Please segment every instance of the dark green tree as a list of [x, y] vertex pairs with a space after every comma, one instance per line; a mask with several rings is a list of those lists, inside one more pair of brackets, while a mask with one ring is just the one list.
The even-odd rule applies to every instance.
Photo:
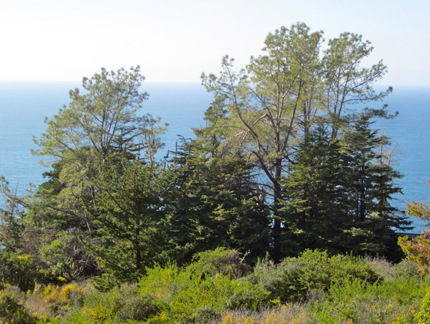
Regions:
[[386, 163], [386, 156], [379, 153], [381, 146], [387, 145], [387, 138], [379, 135], [377, 130], [370, 129], [373, 123], [371, 120], [372, 114], [362, 113], [356, 117], [353, 128], [344, 135], [344, 144], [348, 153], [351, 157], [350, 173], [348, 179], [348, 194], [351, 218], [355, 224], [350, 231], [352, 242], [351, 250], [374, 255], [383, 255], [393, 260], [400, 260], [403, 255], [398, 247], [396, 231], [404, 231], [412, 229], [404, 213], [390, 203], [394, 195], [403, 192], [394, 182], [403, 176]]
[[[294, 254], [307, 248], [320, 248], [336, 253], [352, 252], [356, 254], [382, 255], [394, 261], [400, 260], [401, 252], [397, 245], [397, 232], [411, 229], [403, 213], [391, 204], [394, 195], [402, 191], [394, 182], [402, 176], [384, 161], [384, 156], [377, 153], [381, 145], [386, 144], [387, 139], [378, 135], [377, 131], [370, 128], [372, 114], [363, 113], [354, 117], [351, 129], [339, 140], [333, 140], [331, 129], [319, 128], [311, 132], [299, 147], [296, 157], [295, 164], [291, 166], [291, 172], [284, 180], [284, 199], [285, 249], [286, 253]], [[292, 252], [290, 247], [296, 247]]]
[[175, 199], [172, 205], [171, 227], [173, 231], [170, 235], [180, 249], [178, 259], [189, 263], [193, 254], [218, 247], [223, 247], [237, 250], [243, 253], [250, 251], [248, 261], [256, 261], [258, 257], [264, 257], [269, 247], [269, 241], [270, 221], [267, 208], [261, 196], [264, 192], [258, 190], [255, 181], [255, 176], [252, 171], [253, 167], [240, 157], [228, 159], [208, 159], [194, 143], [188, 143], [184, 142], [175, 162], [181, 169], [181, 176], [177, 178]]
[[348, 248], [346, 230], [350, 229], [352, 225], [349, 216], [348, 179], [350, 171], [351, 157], [343, 151], [338, 140], [332, 140], [328, 130], [321, 126], [307, 134], [305, 141], [299, 145], [294, 163], [290, 168], [290, 172], [283, 181], [284, 207], [281, 212], [283, 224], [283, 255], [294, 256], [306, 249], [320, 249], [340, 253], [347, 252]]
[[95, 257], [102, 269], [113, 275], [119, 280], [132, 280], [145, 273], [145, 267], [149, 267], [169, 256], [168, 221], [169, 216], [168, 203], [168, 194], [175, 181], [176, 170], [169, 168], [162, 168], [153, 162], [148, 164], [141, 160], [129, 161], [125, 159], [118, 165], [108, 167], [94, 183], [100, 192], [94, 198], [82, 196], [86, 210], [90, 215], [93, 225], [93, 229], [89, 236], [91, 240], [84, 240], [86, 249]]

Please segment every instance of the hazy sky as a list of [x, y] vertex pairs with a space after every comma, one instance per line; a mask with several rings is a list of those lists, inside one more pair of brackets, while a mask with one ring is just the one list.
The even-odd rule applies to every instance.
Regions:
[[9, 0], [0, 0], [0, 20], [1, 40], [0, 63], [0, 81], [76, 81], [99, 72], [101, 67], [112, 69], [141, 65], [143, 73], [149, 81], [178, 82], [199, 82], [201, 73], [217, 73], [220, 69], [221, 57], [228, 54], [236, 59], [237, 67], [244, 67], [248, 62], [251, 55], [258, 55], [267, 34], [282, 26], [289, 27], [298, 21], [306, 23], [312, 31], [323, 30], [326, 41], [346, 31], [362, 34], [375, 48], [367, 64], [375, 63], [382, 58], [389, 71], [380, 84], [388, 85], [414, 85], [430, 86], [430, 0], [354, 0], [228, 0]]

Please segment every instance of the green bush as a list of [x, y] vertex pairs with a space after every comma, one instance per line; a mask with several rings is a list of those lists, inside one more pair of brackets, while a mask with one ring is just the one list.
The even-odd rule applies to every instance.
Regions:
[[352, 279], [342, 283], [338, 282], [328, 289], [319, 300], [314, 303], [311, 312], [321, 323], [344, 323], [350, 321], [354, 323], [407, 323], [413, 323], [414, 314], [418, 311], [420, 302], [424, 296], [426, 288], [430, 282], [421, 279], [401, 277], [394, 280], [389, 279], [381, 283], [377, 282], [370, 284], [357, 278]]
[[405, 259], [400, 262], [400, 263], [396, 264], [393, 266], [390, 274], [390, 278], [394, 279], [402, 277], [412, 278], [420, 278], [419, 272], [419, 268], [417, 264], [406, 259]]
[[250, 282], [255, 284], [259, 283], [263, 285], [266, 290], [271, 290], [275, 286], [274, 283], [276, 281], [283, 271], [283, 266], [279, 264], [279, 265], [274, 264], [274, 262], [270, 260], [267, 255], [264, 259], [258, 259], [258, 260], [253, 269], [253, 272], [248, 275], [247, 277]]
[[188, 266], [188, 269], [201, 273], [203, 272], [210, 276], [218, 274], [228, 275], [232, 278], [236, 279], [244, 276], [251, 270], [250, 266], [242, 263], [240, 253], [235, 250], [226, 249], [221, 247], [219, 247], [214, 250], [210, 250], [198, 253], [193, 256], [193, 263]]
[[115, 287], [119, 287], [121, 284], [120, 280], [117, 279], [113, 274], [109, 273], [103, 273], [102, 276], [92, 278], [92, 281], [94, 286], [98, 291], [103, 292], [107, 292], [114, 288]]
[[35, 261], [33, 256], [29, 255], [23, 255], [16, 253], [0, 251], [0, 283], [18, 287], [23, 291], [33, 290], [36, 283], [47, 284], [52, 283], [58, 285], [60, 285], [64, 283], [50, 271], [41, 269]]
[[13, 294], [11, 294], [1, 289], [0, 294], [0, 323], [23, 324], [27, 324], [36, 323], [36, 319], [30, 315], [24, 307]]
[[383, 279], [373, 271], [368, 263], [364, 259], [357, 257], [338, 255], [330, 257], [324, 252], [306, 250], [299, 258], [289, 258], [284, 261], [282, 267], [282, 271], [277, 280], [273, 281], [271, 286], [272, 298], [280, 297], [282, 302], [293, 301], [303, 301], [311, 290], [322, 291], [326, 291], [332, 286], [337, 283], [341, 284], [353, 279], [357, 279], [372, 284]]
[[146, 295], [142, 295], [138, 296], [137, 292], [137, 288], [136, 284], [131, 285], [127, 284], [118, 289], [118, 297], [116, 300], [120, 307], [119, 308], [116, 317], [116, 321], [119, 323], [124, 323], [128, 321], [145, 321], [159, 313], [161, 310], [157, 305], [154, 298], [150, 296]]
[[189, 317], [189, 321], [192, 323], [210, 323], [218, 320], [222, 317], [221, 316], [220, 312], [211, 307], [205, 306], [199, 307], [201, 308], [196, 309], [194, 313]]
[[63, 317], [67, 323], [124, 323], [145, 322], [150, 318], [156, 315], [160, 310], [152, 296], [137, 294], [137, 284], [126, 284], [120, 287], [116, 287], [107, 292], [95, 291], [87, 296], [80, 307], [76, 307], [70, 312]]
[[427, 292], [420, 305], [420, 310], [416, 314], [415, 318], [414, 318], [417, 322], [417, 324], [426, 324], [430, 323], [430, 290], [427, 290]]
[[261, 284], [252, 284], [246, 279], [232, 280], [229, 275], [225, 275], [221, 273], [211, 276], [201, 270], [197, 272], [196, 268], [193, 264], [181, 270], [172, 265], [165, 268], [157, 267], [151, 269], [147, 269], [147, 275], [140, 280], [139, 285], [139, 291], [141, 295], [154, 297], [156, 305], [160, 308], [161, 312], [150, 321], [153, 322], [159, 322], [164, 319], [172, 322], [176, 321], [183, 322], [199, 322], [202, 318], [217, 317], [223, 310], [240, 308], [257, 309], [263, 306], [267, 305], [269, 292], [265, 291]]

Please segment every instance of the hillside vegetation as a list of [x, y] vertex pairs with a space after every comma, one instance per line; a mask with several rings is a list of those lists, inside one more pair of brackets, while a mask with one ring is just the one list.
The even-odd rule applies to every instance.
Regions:
[[[49, 170], [43, 174], [46, 181], [23, 197], [17, 197], [3, 177], [0, 184], [5, 202], [0, 212], [0, 319], [5, 323], [376, 323], [427, 323], [429, 300], [427, 293], [430, 258], [430, 240], [426, 234], [411, 241], [397, 234], [412, 229], [406, 214], [391, 204], [394, 195], [402, 193], [395, 181], [403, 176], [393, 168], [389, 139], [372, 126], [376, 118], [394, 118], [381, 102], [393, 89], [377, 93], [372, 87], [388, 70], [382, 61], [363, 68], [374, 48], [358, 34], [344, 33], [333, 39], [321, 51], [323, 31], [313, 32], [302, 22], [289, 28], [282, 27], [267, 36], [261, 56], [253, 57], [244, 69], [235, 70], [233, 58], [223, 57], [220, 75], [202, 73], [202, 84], [215, 99], [205, 113], [206, 126], [194, 129], [195, 139], [179, 138], [177, 145], [160, 159], [162, 144], [160, 137], [169, 127], [151, 114], [143, 113], [148, 94], [142, 91], [144, 79], [139, 66], [111, 72], [105, 69], [82, 81], [82, 89], [70, 90], [70, 103], [47, 121], [47, 132], [34, 140], [38, 147], [33, 153], [42, 157]], [[430, 219], [428, 204], [415, 202], [407, 206], [407, 214], [424, 219]]]

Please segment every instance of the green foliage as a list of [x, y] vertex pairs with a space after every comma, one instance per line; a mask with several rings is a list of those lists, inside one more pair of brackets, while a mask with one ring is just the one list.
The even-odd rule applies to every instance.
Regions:
[[[259, 283], [263, 285], [264, 289], [271, 291], [276, 286], [276, 282], [281, 274], [283, 273], [283, 264], [276, 264], [268, 258], [267, 254], [266, 257], [258, 260], [253, 269], [252, 273], [246, 277], [253, 283]], [[273, 296], [273, 293], [271, 297], [277, 298], [279, 296]]]
[[103, 292], [107, 292], [116, 287], [120, 287], [123, 282], [123, 280], [121, 280], [111, 273], [103, 273], [101, 276], [92, 278], [92, 282], [97, 291]]
[[167, 198], [177, 172], [169, 168], [164, 169], [155, 164], [147, 164], [140, 160], [130, 161], [124, 160], [122, 162], [107, 169], [95, 183], [101, 192], [88, 202], [85, 203], [86, 210], [91, 217], [94, 229], [91, 235], [91, 241], [85, 243], [85, 247], [97, 260], [101, 268], [115, 276], [117, 280], [130, 281], [137, 280], [138, 276], [144, 273], [145, 268], [163, 260], [162, 258], [168, 253], [167, 223], [168, 211], [166, 206], [168, 202]]
[[[149, 94], [139, 92], [144, 78], [140, 73], [140, 66], [129, 70], [121, 69], [116, 72], [103, 69], [92, 77], [83, 79], [83, 94], [77, 89], [70, 91], [70, 104], [62, 109], [51, 120], [47, 120], [48, 128], [39, 140], [35, 140], [41, 149], [33, 153], [51, 158], [53, 170], [44, 174], [50, 179], [41, 185], [29, 202], [28, 222], [36, 239], [35, 250], [42, 249], [43, 259], [53, 270], [71, 280], [101, 274], [98, 262], [89, 254], [88, 245], [97, 248], [98, 241], [91, 237], [90, 233], [100, 234], [100, 222], [96, 223], [88, 212], [88, 206], [98, 209], [96, 199], [99, 194], [106, 194], [106, 186], [101, 191], [100, 182], [111, 176], [103, 173], [109, 172], [124, 159], [131, 160], [140, 157], [154, 164], [154, 156], [159, 148], [163, 146], [158, 136], [165, 131], [166, 126], [157, 126], [158, 120], [149, 115], [139, 117], [138, 113]], [[61, 252], [61, 245], [67, 247]], [[106, 239], [103, 244], [110, 244]]]
[[338, 283], [342, 284], [354, 278], [371, 285], [381, 279], [363, 259], [346, 255], [347, 256], [338, 255], [331, 257], [325, 252], [307, 250], [297, 258], [288, 258], [283, 261], [283, 271], [278, 278], [272, 285], [272, 296], [281, 298], [281, 301], [304, 301], [311, 290], [320, 291], [327, 291], [329, 288]]
[[343, 152], [339, 141], [331, 139], [331, 135], [322, 126], [307, 135], [305, 141], [299, 145], [295, 160], [295, 164], [290, 167], [290, 172], [282, 183], [284, 199], [280, 204], [283, 208], [279, 211], [284, 221], [283, 248], [283, 255], [296, 255], [303, 250], [320, 248], [335, 253], [344, 253], [349, 250], [348, 239], [351, 235], [347, 232], [353, 225], [348, 213], [350, 207], [348, 199], [348, 189], [349, 165], [352, 157]]
[[420, 310], [416, 314], [414, 318], [417, 322], [417, 324], [426, 324], [430, 323], [430, 292], [428, 289], [427, 292], [422, 301], [420, 305]]
[[[88, 256], [83, 250], [79, 241], [74, 235], [70, 235], [67, 231], [57, 232], [57, 235], [49, 242], [44, 243], [40, 248], [40, 256], [42, 261], [48, 265], [50, 270], [57, 275], [65, 278], [69, 281], [71, 281], [82, 275], [91, 273], [91, 267], [85, 262]], [[80, 262], [82, 265], [75, 264]]]
[[414, 263], [406, 259], [405, 259], [400, 262], [400, 263], [393, 265], [393, 266], [390, 273], [391, 279], [395, 279], [401, 277], [409, 277], [418, 278], [419, 276], [419, 267]]
[[154, 316], [161, 311], [157, 305], [154, 299], [149, 296], [139, 296], [137, 293], [137, 288], [135, 284], [133, 285], [126, 285], [122, 286], [119, 290], [119, 297], [117, 302], [121, 305], [121, 307], [117, 314], [116, 318], [117, 322], [121, 323], [125, 322], [129, 320], [141, 321], [145, 321]]
[[[90, 78], [83, 78], [82, 86], [86, 93], [80, 94], [79, 89], [71, 90], [70, 95], [71, 102], [68, 107], [64, 107], [53, 119], [47, 120], [48, 130], [42, 135], [41, 140], [34, 140], [42, 149], [36, 153], [40, 155], [54, 157], [61, 159], [68, 157], [68, 163], [78, 160], [82, 162], [93, 154], [104, 159], [119, 151], [131, 151], [136, 148], [139, 136], [144, 136], [148, 134], [148, 126], [154, 126], [151, 122], [151, 117], [139, 117], [135, 113], [142, 108], [142, 103], [149, 95], [145, 92], [140, 94], [140, 88], [145, 78], [140, 74], [140, 66], [129, 70], [122, 69], [110, 72], [103, 68], [100, 74], [96, 74]], [[91, 148], [86, 151], [81, 151], [83, 147]]]
[[[181, 270], [172, 265], [165, 268], [158, 267], [151, 269], [147, 269], [147, 275], [142, 278], [139, 283], [139, 293], [156, 299], [157, 303], [163, 310], [156, 318], [160, 320], [165, 317], [169, 318], [170, 323], [175, 320], [182, 322], [187, 322], [206, 316], [220, 314], [223, 310], [241, 308], [258, 309], [267, 303], [268, 292], [263, 289], [262, 285], [258, 284], [251, 284], [247, 279], [235, 280], [231, 280], [230, 277], [219, 273], [214, 276], [207, 275], [206, 272], [196, 271], [196, 267], [190, 266]], [[157, 321], [154, 317], [153, 321]]]
[[229, 261], [224, 258], [231, 256], [235, 259], [237, 252], [232, 253], [226, 250], [218, 249], [217, 251], [201, 253], [197, 262], [181, 269], [174, 265], [164, 267], [158, 266], [146, 269], [146, 274], [140, 280], [138, 286], [126, 284], [120, 287], [116, 287], [106, 292], [97, 291], [87, 296], [81, 308], [75, 310], [66, 317], [68, 322], [92, 323], [122, 323], [128, 321], [148, 321], [152, 323], [200, 323], [218, 318], [222, 312], [228, 309], [244, 308], [258, 310], [266, 305], [268, 293], [260, 284], [251, 284], [247, 279], [233, 280], [229, 276], [218, 271], [224, 271]]
[[348, 231], [352, 236], [351, 249], [361, 254], [382, 255], [393, 261], [398, 262], [404, 257], [397, 244], [397, 235], [394, 230], [403, 231], [412, 229], [411, 223], [398, 208], [391, 205], [390, 201], [393, 195], [403, 192], [395, 184], [395, 180], [403, 176], [391, 167], [389, 157], [382, 153], [378, 153], [387, 143], [387, 139], [383, 136], [378, 136], [378, 131], [370, 129], [373, 122], [369, 121], [373, 114], [363, 113], [355, 120], [353, 129], [347, 132], [344, 138], [346, 149], [352, 159], [348, 180], [350, 184], [347, 189], [350, 209], [349, 214], [353, 222], [353, 227]]
[[243, 158], [219, 159], [214, 158], [208, 159], [199, 146], [194, 143], [183, 142], [175, 158], [172, 162], [181, 172], [175, 183], [176, 187], [171, 200], [172, 213], [169, 219], [171, 226], [169, 236], [177, 248], [176, 258], [180, 264], [191, 262], [192, 256], [196, 253], [219, 247], [227, 247], [244, 253], [250, 251], [249, 259], [251, 263], [256, 261], [259, 256], [264, 256], [269, 245], [270, 220], [268, 216], [268, 209], [263, 200], [258, 199], [260, 193], [254, 185], [255, 176], [251, 171], [252, 165], [248, 164]]
[[283, 249], [285, 254], [294, 255], [301, 250], [308, 248], [313, 249], [317, 248], [324, 249], [332, 253], [344, 253], [351, 252], [355, 254], [383, 255], [393, 261], [400, 261], [402, 254], [397, 244], [397, 236], [395, 229], [404, 231], [410, 229], [410, 222], [403, 216], [401, 211], [391, 205], [390, 200], [394, 194], [400, 193], [401, 189], [395, 186], [394, 181], [402, 176], [387, 164], [383, 155], [376, 153], [385, 143], [386, 139], [377, 136], [377, 132], [371, 130], [370, 114], [362, 114], [353, 118], [350, 129], [346, 131], [341, 141], [333, 140], [327, 129], [320, 127], [310, 132], [303, 143], [299, 145], [294, 165], [290, 167], [290, 172], [283, 183], [284, 202], [279, 204], [283, 207], [280, 211], [285, 224], [284, 229]]
[[75, 308], [70, 311], [63, 316], [67, 323], [135, 323], [144, 321], [158, 312], [158, 308], [153, 304], [149, 298], [139, 297], [136, 292], [136, 284], [132, 285], [125, 285], [121, 287], [117, 287], [108, 292], [102, 292], [96, 291], [88, 295], [83, 301], [81, 307]]
[[419, 304], [425, 293], [425, 287], [428, 287], [429, 282], [414, 278], [399, 277], [395, 280], [387, 280], [382, 283], [378, 283], [371, 284], [364, 282], [357, 278], [340, 283], [335, 284], [314, 304], [312, 312], [314, 313], [320, 322], [329, 323], [336, 323], [345, 322], [349, 320], [354, 323], [413, 323], [414, 315], [419, 308]]
[[251, 267], [243, 263], [240, 254], [234, 250], [228, 250], [224, 248], [217, 248], [212, 250], [196, 253], [193, 258], [194, 262], [188, 266], [188, 269], [197, 273], [204, 273], [210, 276], [214, 276], [218, 274], [227, 275], [235, 279], [242, 277], [249, 271]]
[[0, 323], [23, 324], [29, 324], [36, 323], [36, 319], [30, 315], [21, 303], [17, 299], [14, 295], [3, 290], [0, 290]]
[[[277, 262], [283, 257], [281, 248], [285, 243], [282, 238], [283, 220], [278, 215], [281, 198], [281, 178], [289, 174], [290, 167], [294, 164], [294, 156], [297, 146], [309, 133], [316, 121], [324, 117], [326, 125], [331, 128], [331, 138], [336, 139], [348, 125], [349, 119], [344, 116], [352, 104], [369, 102], [382, 99], [391, 92], [391, 87], [386, 92], [376, 93], [372, 87], [372, 83], [379, 80], [387, 71], [382, 61], [368, 68], [363, 68], [360, 63], [371, 54], [373, 48], [357, 34], [345, 33], [329, 41], [329, 47], [321, 53], [320, 49], [323, 39], [323, 31], [310, 32], [310, 28], [303, 23], [296, 23], [290, 29], [283, 27], [267, 36], [262, 55], [252, 58], [248, 66], [238, 72], [234, 70], [234, 60], [225, 55], [222, 61], [222, 68], [219, 76], [202, 74], [202, 81], [208, 92], [214, 93], [214, 101], [206, 113], [207, 127], [196, 131], [199, 141], [204, 144], [208, 152], [217, 156], [230, 156], [244, 152], [260, 172], [259, 183], [263, 185], [273, 208], [272, 255]], [[371, 111], [373, 115], [386, 116], [383, 109]]]
[[19, 287], [23, 291], [31, 290], [35, 287], [36, 283], [48, 284], [49, 283], [60, 284], [64, 283], [50, 271], [41, 269], [37, 264], [33, 256], [29, 255], [22, 255], [18, 253], [6, 252], [0, 250], [0, 283], [12, 285]]
[[[329, 257], [326, 252], [306, 251], [300, 258], [290, 258], [276, 266], [266, 259], [260, 260], [255, 266], [253, 274], [234, 280], [228, 274], [230, 258], [236, 259], [237, 252], [222, 249], [200, 253], [195, 262], [183, 268], [171, 265], [165, 267], [157, 266], [147, 269], [147, 274], [141, 278], [139, 284], [125, 284], [103, 292], [95, 290], [89, 285], [74, 284], [58, 287], [49, 285], [40, 286], [24, 295], [16, 288], [8, 287], [0, 293], [0, 305], [12, 305], [6, 308], [9, 321], [19, 323], [75, 323], [202, 323], [221, 322], [225, 324], [242, 323], [282, 323], [286, 322], [307, 323], [395, 323], [416, 323], [427, 315], [426, 292], [430, 287], [429, 277], [421, 277], [409, 271], [412, 265], [409, 261], [393, 266], [383, 259], [367, 259], [340, 255]], [[384, 267], [384, 280], [380, 279], [370, 268]], [[415, 315], [421, 305], [420, 315]], [[286, 299], [289, 303], [283, 305]], [[302, 299], [301, 303], [294, 302]]]

